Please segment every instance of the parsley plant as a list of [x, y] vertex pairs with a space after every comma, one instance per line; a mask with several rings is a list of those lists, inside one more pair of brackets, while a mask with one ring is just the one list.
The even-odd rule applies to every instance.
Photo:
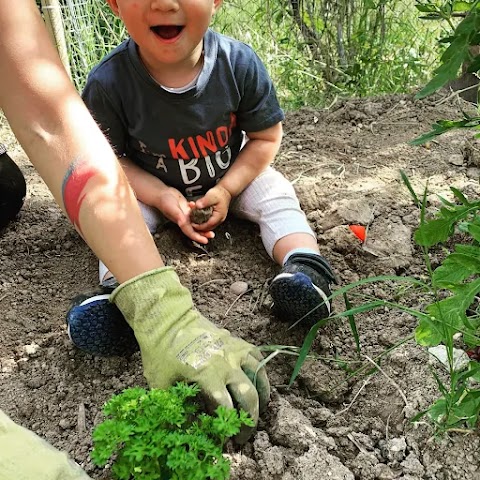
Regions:
[[239, 432], [242, 425], [253, 427], [254, 423], [246, 412], [219, 406], [213, 416], [198, 412], [198, 405], [193, 401], [200, 391], [197, 385], [178, 383], [166, 390], [158, 389], [146, 390], [142, 388], [132, 388], [112, 397], [105, 405], [103, 411], [107, 419], [97, 426], [93, 433], [94, 448], [90, 456], [96, 465], [103, 466], [112, 461], [112, 472], [115, 478], [121, 480], [221, 480], [229, 478], [230, 465], [228, 460], [223, 457], [222, 452], [225, 441]]

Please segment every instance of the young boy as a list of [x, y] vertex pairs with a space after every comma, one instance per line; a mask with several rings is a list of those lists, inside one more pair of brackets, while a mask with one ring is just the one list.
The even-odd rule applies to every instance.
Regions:
[[[281, 143], [283, 112], [278, 103], [273, 85], [261, 61], [249, 46], [208, 29], [213, 16], [222, 4], [222, 0], [107, 0], [114, 13], [122, 19], [131, 37], [109, 54], [90, 73], [83, 95], [84, 101], [110, 141], [135, 192], [148, 227], [153, 234], [162, 218], [175, 222], [190, 240], [205, 244], [214, 236], [213, 230], [225, 220], [228, 212], [258, 224], [266, 251], [283, 269], [271, 282], [270, 291], [277, 315], [292, 324], [300, 319], [309, 325], [330, 315], [330, 285], [335, 279], [328, 262], [320, 255], [315, 235], [309, 226], [290, 183], [270, 166]], [[213, 207], [211, 218], [201, 224], [191, 223], [191, 209]], [[115, 284], [115, 280], [104, 264], [100, 262], [100, 282], [106, 287]], [[86, 329], [86, 322], [75, 322], [70, 327], [70, 334], [75, 328]]]

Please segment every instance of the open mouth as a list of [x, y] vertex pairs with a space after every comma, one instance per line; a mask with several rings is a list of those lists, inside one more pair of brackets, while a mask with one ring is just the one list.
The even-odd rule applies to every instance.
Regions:
[[180, 34], [184, 27], [177, 25], [161, 25], [157, 26], [150, 27], [152, 31], [161, 38], [167, 40], [172, 39], [176, 37]]

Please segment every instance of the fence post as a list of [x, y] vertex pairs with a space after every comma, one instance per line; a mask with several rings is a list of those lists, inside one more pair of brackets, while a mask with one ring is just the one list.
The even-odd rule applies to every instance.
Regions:
[[61, 8], [59, 0], [41, 0], [41, 5], [45, 23], [54, 44], [55, 45], [61, 60], [70, 78], [72, 78], [66, 42], [63, 22]]

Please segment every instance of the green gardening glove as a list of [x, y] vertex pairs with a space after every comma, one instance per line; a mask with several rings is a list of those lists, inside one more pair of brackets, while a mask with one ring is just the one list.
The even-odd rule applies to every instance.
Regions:
[[81, 470], [79, 466], [68, 458], [66, 454], [59, 451], [36, 435], [28, 430], [17, 425], [0, 410], [0, 480], [90, 480], [89, 476]]
[[248, 412], [256, 423], [261, 409], [268, 403], [270, 392], [269, 382], [264, 367], [257, 371], [262, 356], [253, 345], [232, 336], [227, 330], [218, 328], [194, 309], [190, 292], [182, 286], [172, 267], [164, 267], [141, 275], [122, 284], [112, 293], [110, 300], [117, 305], [134, 332], [140, 347], [145, 377], [151, 388], [167, 388], [176, 381], [196, 382], [201, 389], [203, 395], [212, 405], [224, 405], [233, 409], [234, 403]]

